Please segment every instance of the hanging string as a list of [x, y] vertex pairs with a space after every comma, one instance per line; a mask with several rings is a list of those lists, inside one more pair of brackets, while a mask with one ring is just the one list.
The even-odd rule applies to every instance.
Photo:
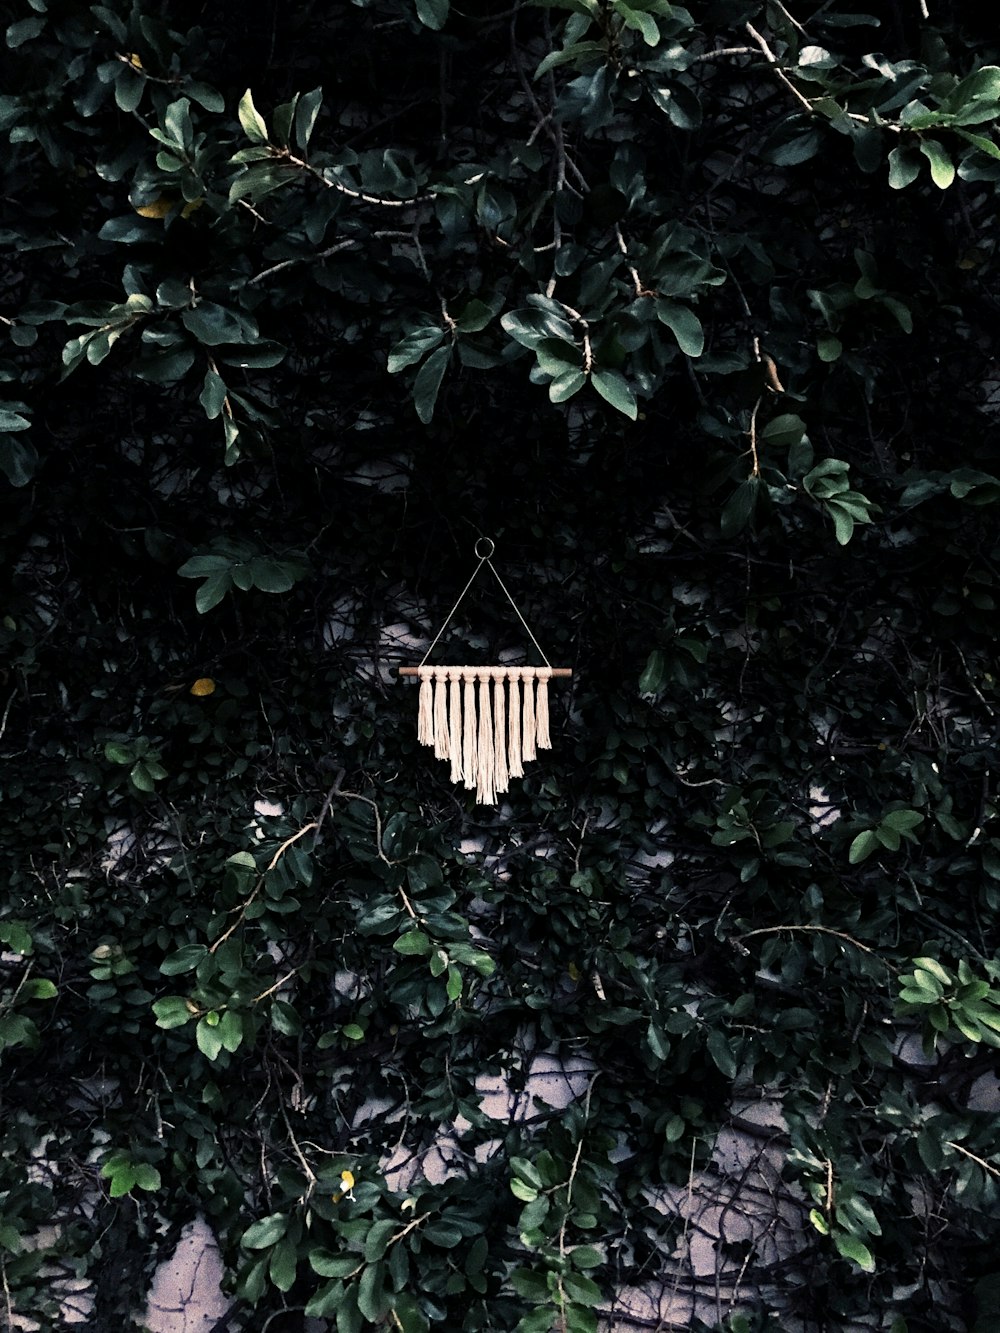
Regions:
[[488, 557], [479, 557], [479, 562], [447, 616], [444, 622], [432, 641], [419, 666], [424, 666], [431, 653], [443, 634], [469, 589], [485, 563], [487, 563]]
[[551, 665], [513, 598], [488, 556], [482, 558], [489, 567], [514, 610], [542, 659], [545, 666], [550, 668]]
[[[447, 628], [482, 568], [484, 564], [489, 567], [542, 660], [545, 667], [550, 668], [551, 664], [526, 621], [517, 604], [492, 562], [491, 558], [495, 550], [495, 544], [489, 538], [481, 538], [476, 544], [474, 552], [479, 562], [432, 641], [419, 665], [423, 668]], [[484, 555], [479, 554], [480, 542], [488, 542], [490, 550]]]

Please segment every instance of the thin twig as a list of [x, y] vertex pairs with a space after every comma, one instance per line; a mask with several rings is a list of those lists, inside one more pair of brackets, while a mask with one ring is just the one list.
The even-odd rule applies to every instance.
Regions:
[[778, 933], [818, 933], [832, 936], [850, 944], [867, 954], [877, 958], [888, 969], [894, 973], [898, 973], [898, 969], [887, 961], [875, 950], [842, 931], [820, 925], [779, 925], [771, 927], [756, 929], [737, 936], [730, 937], [730, 942], [739, 943], [754, 937]]
[[810, 115], [814, 115], [814, 108], [807, 98], [797, 89], [781, 68], [778, 59], [768, 45], [765, 39], [748, 21], [745, 26], [747, 31], [760, 48], [768, 61], [772, 66], [777, 76], [786, 86], [800, 104]]
[[[381, 815], [376, 802], [371, 798], [359, 793], [337, 790], [334, 794], [345, 799], [354, 799], [359, 800], [369, 805], [373, 811], [375, 821], [376, 843], [376, 852], [380, 860], [389, 867], [398, 864], [387, 857], [382, 846], [383, 829]], [[402, 886], [398, 884], [397, 889], [406, 911], [413, 920], [418, 920], [418, 916]]]
[[294, 968], [277, 982], [256, 996], [251, 999], [250, 1003], [255, 1004], [280, 989], [299, 972], [300, 968]]
[[996, 1178], [1000, 1180], [1000, 1171], [988, 1162], [974, 1154], [959, 1144], [953, 1141], [946, 1141], [946, 1146], [950, 1147], [971, 1160]]
[[6, 730], [9, 714], [16, 694], [16, 690], [11, 693], [5, 707], [2, 719], [0, 722], [0, 739], [1, 741]]
[[709, 61], [721, 58], [754, 53], [754, 47], [743, 46], [736, 47], [721, 48], [699, 54], [692, 57], [692, 63]]
[[283, 1095], [279, 1094], [278, 1101], [281, 1112], [292, 1147], [309, 1182], [309, 1187], [303, 1201], [309, 1198], [317, 1184], [317, 1176], [309, 1164], [296, 1139], [286, 1112], [284, 1099]]
[[797, 21], [780, 0], [772, 0], [776, 6], [794, 27], [804, 36], [808, 36], [805, 29], [802, 24]]
[[752, 457], [752, 464], [751, 477], [760, 477], [760, 465], [757, 445], [756, 424], [758, 412], [763, 400], [763, 394], [757, 400], [751, 413], [749, 433], [750, 449]]
[[317, 822], [311, 821], [279, 846], [267, 868], [260, 876], [251, 894], [240, 907], [238, 916], [232, 924], [209, 948], [209, 953], [214, 954], [221, 945], [230, 937], [243, 921], [250, 906], [256, 899], [263, 887], [267, 874], [274, 869], [286, 849], [307, 833], [317, 828]]
[[248, 280], [247, 286], [251, 286], [261, 282], [266, 278], [278, 272], [300, 263], [321, 261], [337, 253], [360, 244], [358, 240], [350, 239], [339, 242], [316, 255], [297, 256], [277, 263]]

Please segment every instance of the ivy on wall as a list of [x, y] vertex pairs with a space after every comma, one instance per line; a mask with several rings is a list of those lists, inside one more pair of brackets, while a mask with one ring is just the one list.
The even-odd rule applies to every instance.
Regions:
[[[60, 1329], [84, 1298], [89, 1327], [118, 1331], [142, 1312], [147, 1276], [196, 1213], [218, 1234], [234, 1302], [227, 1327], [518, 1329], [522, 1333], [632, 1326], [616, 1304], [624, 1287], [703, 1293], [694, 1328], [984, 1332], [997, 1317], [998, 1129], [982, 1102], [1000, 1039], [998, 767], [996, 258], [1000, 50], [962, 7], [885, 4], [877, 16], [828, 5], [579, 0], [510, 6], [411, 0], [257, 10], [37, 1], [5, 30], [1, 466], [5, 475], [1, 813], [7, 889], [0, 907], [0, 1261], [6, 1315]], [[549, 655], [576, 674], [553, 691], [555, 747], [497, 813], [474, 806], [416, 746], [414, 692], [391, 669], [418, 656], [465, 580], [477, 535], [487, 533]], [[786, 1253], [722, 1238], [708, 1279], [687, 1263], [678, 1192], [724, 1172], [713, 1150], [736, 1105], [762, 1095], [778, 1104]], [[482, 1109], [487, 1082], [523, 1089], [539, 1054], [583, 1060], [586, 1084], [563, 1112], [537, 1101], [503, 1121]], [[451, 642], [486, 662], [524, 645], [499, 599], [479, 593]], [[427, 1166], [447, 1140], [450, 1172]]]

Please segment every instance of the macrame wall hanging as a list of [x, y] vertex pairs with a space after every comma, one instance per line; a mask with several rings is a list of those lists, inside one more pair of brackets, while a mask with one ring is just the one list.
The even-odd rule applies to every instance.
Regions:
[[[525, 763], [535, 760], [538, 750], [551, 748], [549, 725], [549, 680], [573, 675], [572, 669], [552, 667], [492, 562], [495, 545], [490, 539], [479, 539], [474, 550], [479, 562], [418, 667], [401, 666], [399, 676], [419, 677], [418, 742], [433, 748], [436, 757], [450, 763], [451, 780], [475, 791], [478, 804], [495, 805], [499, 794], [507, 792], [511, 779], [523, 777]], [[545, 665], [539, 666], [427, 666], [430, 656], [484, 565], [492, 572]]]

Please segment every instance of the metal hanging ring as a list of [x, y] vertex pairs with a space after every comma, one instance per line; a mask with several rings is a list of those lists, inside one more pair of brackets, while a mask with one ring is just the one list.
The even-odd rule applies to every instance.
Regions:
[[[474, 549], [474, 553], [477, 558], [481, 560], [487, 560], [491, 558], [495, 550], [495, 543], [489, 538], [483, 537], [477, 540]], [[480, 550], [484, 546], [488, 546], [489, 550]]]

